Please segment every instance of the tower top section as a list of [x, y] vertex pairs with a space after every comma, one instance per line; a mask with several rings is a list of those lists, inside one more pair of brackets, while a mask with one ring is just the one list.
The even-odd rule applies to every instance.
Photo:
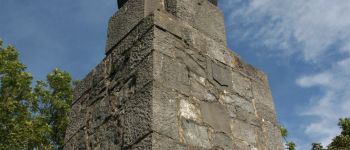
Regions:
[[[224, 18], [222, 12], [217, 6], [218, 0], [117, 0], [119, 8], [117, 12], [112, 16], [109, 22], [108, 37], [106, 48], [106, 54], [112, 50], [126, 35], [144, 19], [151, 17], [152, 23], [156, 25], [165, 24], [164, 19], [170, 19], [174, 22], [166, 26], [178, 27], [185, 26], [191, 27], [220, 43], [226, 46], [226, 39], [224, 22]], [[186, 28], [179, 28], [179, 30], [183, 30]], [[164, 14], [166, 15], [159, 15]]]
[[[128, 1], [130, 0], [117, 0], [118, 4], [118, 8], [124, 7], [122, 6]], [[217, 6], [217, 4], [218, 0], [207, 0], [210, 2], [214, 5]], [[167, 1], [172, 1], [170, 0], [164, 0]]]

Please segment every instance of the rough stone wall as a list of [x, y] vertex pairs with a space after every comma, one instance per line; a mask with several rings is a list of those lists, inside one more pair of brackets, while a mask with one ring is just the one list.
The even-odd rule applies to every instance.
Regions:
[[[66, 133], [66, 142], [65, 149], [118, 149], [191, 150], [201, 149], [232, 150], [283, 150], [281, 136], [278, 129], [273, 101], [265, 74], [240, 60], [238, 56], [226, 47], [226, 42], [222, 12], [214, 5], [217, 1], [199, 0], [129, 0], [124, 5], [110, 20], [106, 54], [106, 58], [94, 69], [85, 78], [76, 88], [70, 116], [71, 121]], [[157, 4], [151, 8], [149, 4]]]

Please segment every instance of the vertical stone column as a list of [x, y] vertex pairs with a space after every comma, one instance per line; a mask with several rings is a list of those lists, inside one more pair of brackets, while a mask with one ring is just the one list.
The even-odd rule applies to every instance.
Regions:
[[66, 133], [66, 142], [65, 149], [147, 149], [161, 150], [204, 149], [244, 150], [248, 149], [271, 150], [279, 150], [283, 149], [281, 138], [277, 125], [275, 110], [265, 74], [240, 60], [238, 56], [226, 47], [226, 41], [223, 15], [216, 5], [217, 0], [118, 0], [121, 7], [117, 13], [111, 17], [109, 24], [106, 57], [96, 68], [92, 70], [76, 88], [70, 116], [70, 124]]

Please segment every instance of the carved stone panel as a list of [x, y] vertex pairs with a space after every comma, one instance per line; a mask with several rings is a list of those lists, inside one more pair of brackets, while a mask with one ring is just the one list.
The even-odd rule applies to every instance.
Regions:
[[211, 62], [212, 74], [213, 80], [220, 84], [222, 86], [229, 87], [231, 84], [232, 86], [231, 73], [228, 69], [228, 68], [222, 65], [217, 63]]

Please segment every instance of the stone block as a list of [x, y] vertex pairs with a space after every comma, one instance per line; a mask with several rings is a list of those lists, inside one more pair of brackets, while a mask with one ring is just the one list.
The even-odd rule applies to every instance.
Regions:
[[200, 110], [195, 104], [193, 104], [186, 99], [182, 99], [181, 98], [180, 103], [179, 107], [180, 105], [179, 112], [180, 116], [188, 120], [191, 120], [196, 122], [200, 122], [202, 121], [201, 117]]
[[128, 0], [123, 7], [116, 12], [110, 19], [108, 25], [107, 44], [106, 49], [106, 53], [113, 47], [139, 23], [144, 17], [144, 0]]
[[80, 97], [84, 95], [85, 93], [86, 92], [92, 88], [93, 86], [93, 79], [95, 70], [94, 72], [94, 70], [87, 74], [86, 76], [74, 89], [73, 97], [74, 99], [72, 103], [73, 104], [80, 99]]
[[251, 101], [251, 100], [253, 97], [251, 83], [250, 79], [242, 75], [241, 73], [235, 71], [231, 73], [232, 77], [231, 78], [233, 83], [232, 85], [232, 89], [239, 95]]
[[224, 86], [228, 87], [232, 85], [232, 80], [230, 74], [231, 73], [229, 69], [224, 66], [217, 63], [212, 62], [211, 64], [212, 72], [212, 76], [214, 80], [222, 86]]
[[233, 148], [233, 141], [230, 137], [223, 133], [214, 133], [212, 138], [212, 142], [215, 148], [215, 149], [220, 150], [232, 150]]
[[122, 2], [120, 3], [124, 5], [110, 18], [108, 25], [107, 43], [106, 48], [106, 53], [107, 53], [114, 47], [124, 38], [129, 34], [131, 30], [132, 30], [140, 23], [142, 19], [149, 15], [154, 11], [158, 9], [164, 10], [164, 8], [162, 0], [129, 0], [126, 2]]
[[148, 32], [152, 29], [153, 24], [154, 20], [154, 16], [149, 16], [143, 19], [122, 39], [108, 51], [107, 55], [109, 55], [112, 53], [115, 55], [111, 58], [115, 58], [114, 56], [118, 57], [119, 56], [129, 49], [134, 46], [134, 43], [138, 41]]
[[86, 112], [87, 108], [86, 107], [83, 103], [87, 98], [88, 100], [89, 96], [88, 94], [85, 94], [75, 103], [72, 105], [71, 110], [69, 116], [70, 120], [66, 130], [65, 141], [69, 141], [67, 140], [73, 137], [73, 135], [74, 135], [80, 131], [84, 126], [86, 126], [87, 119], [86, 116]]
[[116, 123], [112, 119], [110, 120], [101, 126], [95, 129], [95, 132], [94, 132], [88, 136], [87, 136], [86, 140], [87, 146], [88, 144], [87, 149], [113, 149], [120, 150], [121, 148], [121, 140], [119, 135], [118, 135]]
[[89, 107], [88, 113], [91, 115], [90, 121], [91, 121], [89, 128], [92, 129], [94, 129], [100, 126], [107, 121], [109, 121], [106, 119], [109, 119], [112, 114], [112, 108], [110, 107], [110, 103], [108, 98], [104, 98], [98, 101]]
[[236, 120], [232, 120], [231, 124], [231, 128], [234, 139], [235, 138], [242, 140], [246, 142], [250, 145], [254, 145], [258, 142], [256, 142], [257, 136], [257, 132], [258, 128], [254, 126], [249, 124], [242, 121]]
[[209, 138], [208, 129], [207, 127], [198, 125], [191, 121], [183, 120], [182, 123], [183, 135], [185, 144], [192, 146], [197, 146], [205, 149], [209, 149], [212, 148], [212, 144], [210, 142]]
[[201, 102], [200, 107], [203, 119], [203, 122], [208, 124], [216, 131], [220, 131], [229, 134], [231, 133], [230, 124], [230, 117], [228, 113], [223, 105], [219, 103], [213, 103]]
[[227, 96], [222, 96], [223, 100], [226, 104], [226, 106], [229, 112], [231, 117], [239, 120], [244, 121], [248, 123], [256, 126], [260, 126], [260, 119], [256, 116], [256, 112], [252, 102], [246, 100], [239, 96], [235, 95], [229, 95]]
[[153, 35], [153, 28], [152, 28], [139, 39], [139, 40], [134, 42], [132, 47], [131, 47], [125, 51], [124, 51], [122, 55], [118, 55], [118, 51], [114, 51], [109, 55], [112, 55], [112, 67], [113, 73], [112, 77], [116, 80], [119, 80], [126, 77], [136, 70], [136, 68], [137, 70], [139, 65], [143, 65], [140, 63], [145, 59], [151, 54], [153, 47], [151, 43], [152, 43]]
[[136, 69], [135, 74], [136, 79], [135, 83], [136, 87], [134, 87], [138, 90], [142, 89], [153, 81], [153, 62], [154, 56], [151, 54], [153, 53], [149, 53], [142, 61], [141, 60], [138, 66], [135, 66]]
[[86, 149], [87, 147], [87, 142], [85, 136], [86, 138], [85, 134], [86, 135], [84, 131], [81, 131], [77, 133], [71, 138], [67, 141], [66, 142], [63, 148], [64, 150], [81, 149]]
[[210, 37], [223, 44], [224, 45], [226, 45], [226, 38], [225, 33], [224, 18], [222, 13], [217, 7], [213, 5], [207, 0], [190, 0], [192, 1], [184, 0], [167, 0], [166, 9], [167, 10], [172, 13], [179, 18]]
[[123, 149], [138, 150], [152, 150], [152, 135], [153, 134], [149, 133], [146, 135], [136, 143], [135, 143], [132, 145], [126, 148]]
[[255, 114], [255, 110], [253, 105], [252, 102], [245, 99], [239, 96], [232, 94], [231, 95], [223, 96], [222, 96], [225, 103], [234, 105], [241, 108], [249, 113]]
[[162, 84], [166, 87], [171, 89], [175, 89], [183, 94], [188, 94], [189, 92], [189, 79], [188, 70], [185, 65], [181, 63], [175, 59], [172, 58], [157, 52], [154, 52], [153, 55], [154, 59], [153, 66], [153, 70], [155, 82], [159, 83], [157, 84]]
[[260, 82], [252, 82], [252, 89], [253, 97], [256, 102], [256, 103], [260, 103], [264, 104], [270, 108], [271, 110], [275, 111], [275, 109], [271, 92], [268, 85]]
[[263, 125], [263, 130], [265, 135], [264, 140], [265, 145], [263, 146], [267, 149], [272, 150], [280, 150], [284, 148], [283, 144], [282, 143], [282, 139], [280, 131], [278, 127], [270, 123], [266, 122]]
[[226, 45], [216, 41], [205, 34], [194, 28], [184, 21], [165, 12], [160, 11], [156, 11], [154, 14], [154, 24], [159, 28], [170, 33], [176, 37], [186, 42], [186, 44], [195, 49], [200, 53], [208, 56], [213, 59], [215, 59], [229, 66], [233, 67], [235, 66], [236, 56], [232, 51], [226, 48]]
[[184, 146], [176, 142], [175, 140], [157, 133], [152, 133], [152, 149], [155, 150], [186, 150], [188, 149]]
[[[234, 144], [233, 148], [234, 146], [233, 150], [259, 150], [257, 149], [253, 146], [248, 144], [247, 142], [239, 140], [234, 140]], [[264, 150], [266, 149], [261, 149]]]
[[179, 123], [178, 118], [178, 105], [179, 101], [185, 99], [183, 96], [175, 92], [176, 91], [167, 90], [161, 87], [156, 87], [153, 89], [152, 108], [152, 130], [160, 134], [164, 135], [173, 139], [179, 139], [178, 134], [179, 133], [178, 126]]
[[155, 50], [160, 52], [170, 57], [175, 58], [175, 51], [176, 51], [180, 48], [184, 47], [184, 45], [183, 41], [169, 32], [165, 31], [158, 27], [156, 27], [154, 31], [154, 33], [155, 37], [153, 42]]
[[214, 61], [208, 58], [207, 61], [207, 71], [208, 81], [212, 84], [222, 92], [226, 91], [224, 92], [232, 91], [232, 83], [231, 68], [230, 68], [223, 64], [219, 62]]
[[93, 80], [93, 86], [97, 85], [98, 83], [107, 78], [108, 74], [107, 76], [107, 63], [105, 59], [101, 62], [101, 63], [96, 66], [94, 70], [95, 70]]
[[147, 85], [143, 90], [139, 91], [135, 91], [135, 93], [131, 95], [130, 99], [128, 99], [125, 103], [125, 110], [123, 126], [125, 127], [123, 133], [123, 145], [131, 145], [135, 143], [150, 132], [151, 132], [152, 128], [151, 129], [152, 121], [152, 91], [153, 87], [151, 85]]
[[257, 113], [257, 114], [263, 121], [267, 121], [273, 124], [277, 124], [277, 121], [275, 111], [268, 106], [262, 103], [258, 102], [255, 105]]
[[86, 101], [84, 101], [84, 105], [88, 107], [101, 100], [105, 98], [105, 96], [106, 98], [108, 94], [107, 90], [108, 91], [109, 82], [108, 80], [104, 80], [100, 82], [92, 88], [89, 95], [89, 99]]
[[201, 63], [202, 59], [200, 55], [198, 52], [193, 50], [189, 48], [181, 48], [183, 49], [178, 49], [175, 51], [175, 55], [178, 60], [182, 63], [185, 64], [189, 71], [192, 72], [201, 77], [206, 77], [206, 73], [205, 68], [207, 66], [205, 66]]
[[190, 72], [190, 94], [191, 98], [193, 98], [197, 100], [205, 101], [209, 102], [213, 102], [217, 101], [218, 97], [218, 91], [212, 85], [208, 83], [206, 78], [200, 77], [199, 77], [195, 74]]

